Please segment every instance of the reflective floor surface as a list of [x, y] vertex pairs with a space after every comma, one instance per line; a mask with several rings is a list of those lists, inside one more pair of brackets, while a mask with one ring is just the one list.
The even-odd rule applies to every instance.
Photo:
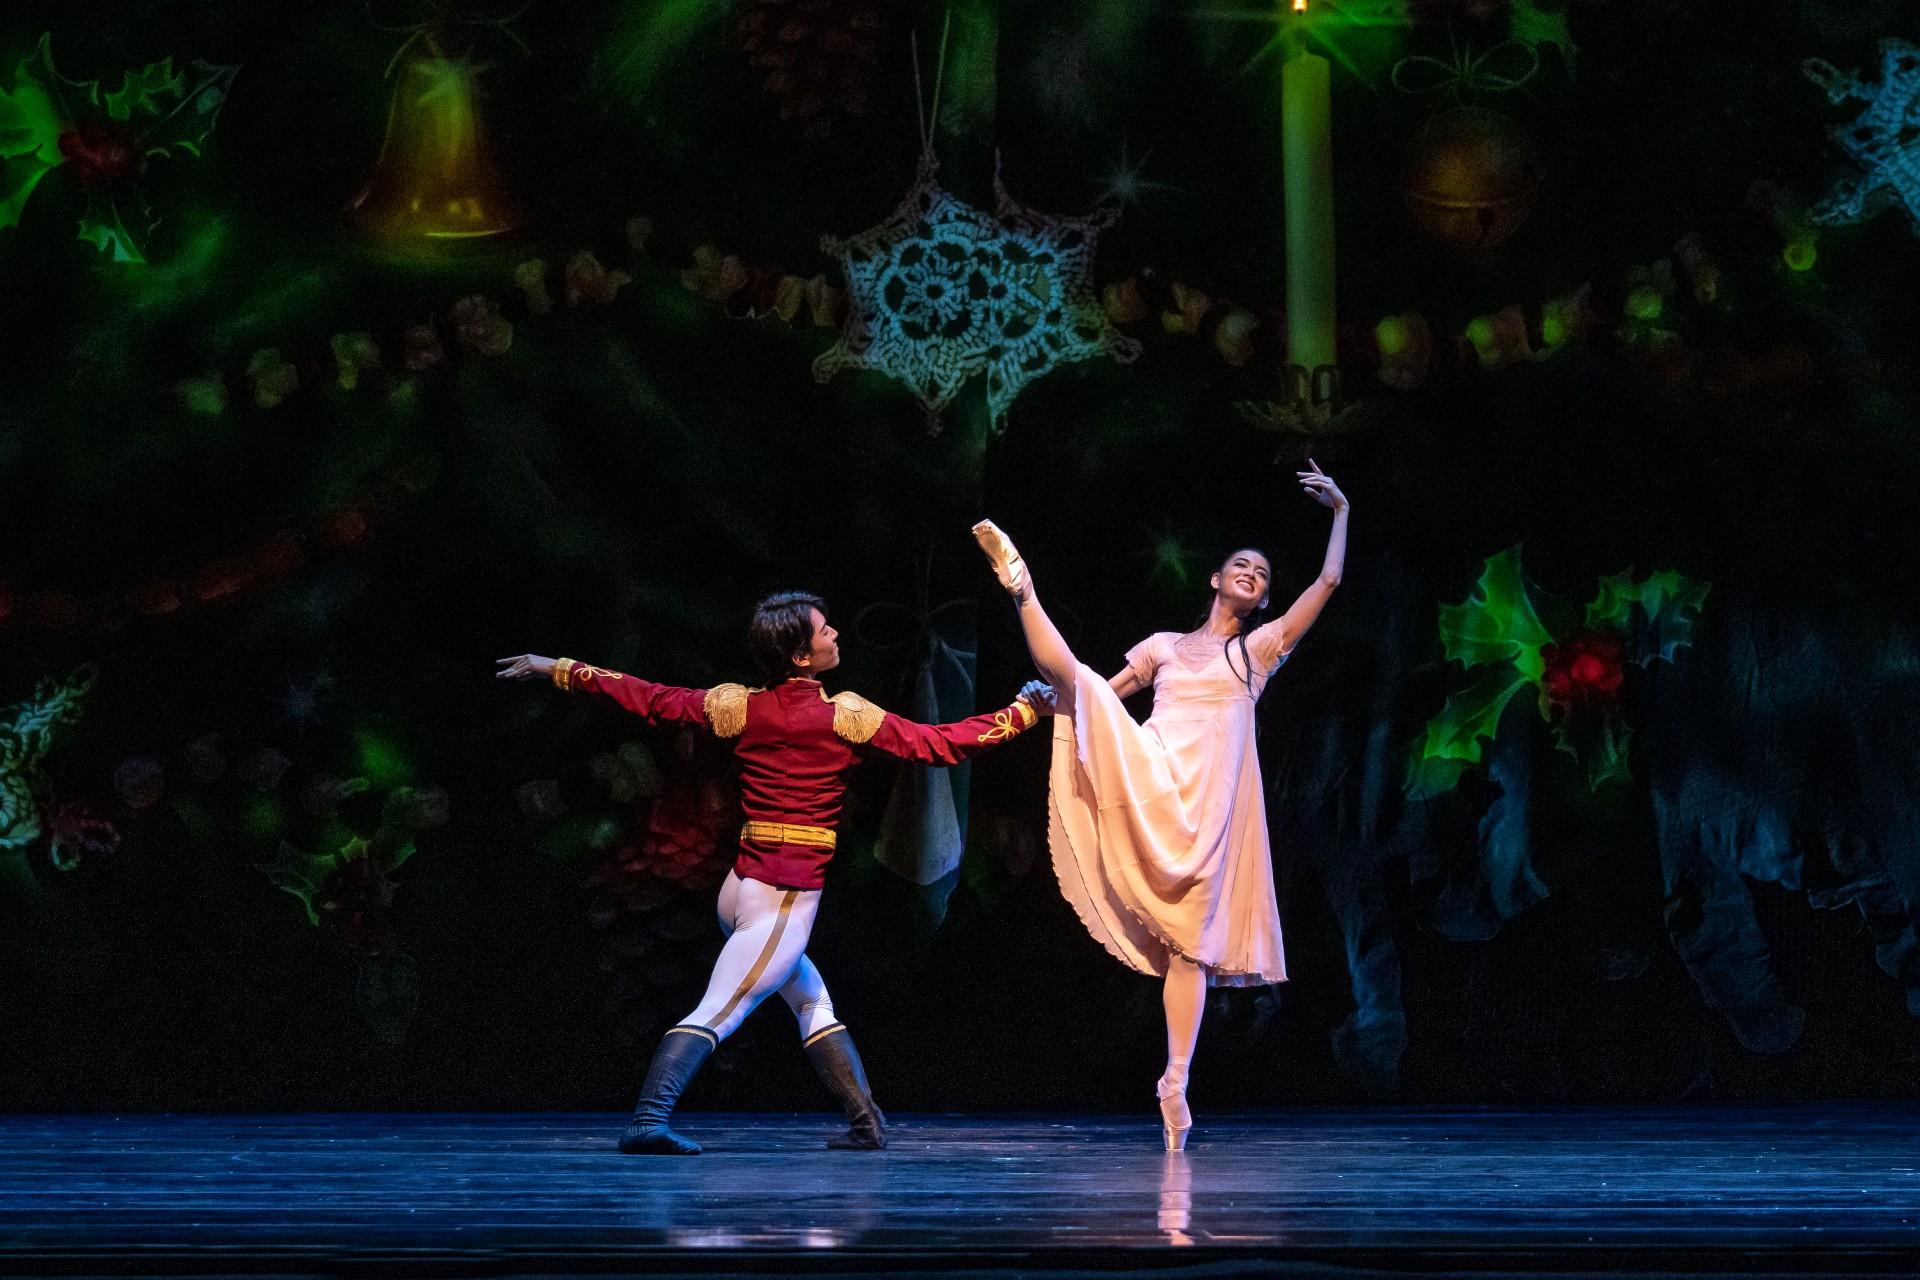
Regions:
[[1001, 1271], [1041, 1274], [1511, 1274], [1920, 1274], [1920, 1105], [1882, 1104], [1654, 1109], [1361, 1109], [1200, 1118], [1186, 1154], [1164, 1154], [1151, 1117], [899, 1115], [887, 1152], [828, 1152], [829, 1116], [687, 1114], [683, 1128], [708, 1149], [694, 1158], [622, 1157], [612, 1149], [619, 1117], [574, 1115], [0, 1116], [0, 1272], [555, 1274], [567, 1272], [884, 1274]]

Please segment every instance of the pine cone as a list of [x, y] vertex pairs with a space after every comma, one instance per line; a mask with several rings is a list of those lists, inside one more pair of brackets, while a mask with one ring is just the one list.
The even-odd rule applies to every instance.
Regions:
[[781, 119], [795, 124], [806, 138], [826, 136], [835, 117], [864, 115], [870, 100], [868, 78], [878, 59], [880, 35], [884, 26], [880, 6], [871, 0], [745, 0], [744, 11], [736, 24], [736, 34], [751, 66], [765, 73], [761, 87], [777, 101]]

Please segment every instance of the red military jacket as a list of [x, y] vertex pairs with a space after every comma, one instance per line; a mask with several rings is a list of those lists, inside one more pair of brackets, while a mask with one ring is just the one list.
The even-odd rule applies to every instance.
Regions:
[[1004, 709], [946, 725], [925, 725], [889, 713], [850, 691], [828, 697], [817, 680], [795, 678], [767, 690], [728, 683], [704, 690], [674, 687], [560, 658], [552, 677], [560, 689], [598, 693], [653, 723], [701, 726], [732, 742], [740, 765], [742, 811], [748, 820], [735, 869], [740, 876], [784, 888], [820, 889], [831, 857], [849, 773], [865, 751], [930, 765], [954, 765], [1013, 737], [1035, 723], [1038, 716], [1026, 702], [1017, 700]]

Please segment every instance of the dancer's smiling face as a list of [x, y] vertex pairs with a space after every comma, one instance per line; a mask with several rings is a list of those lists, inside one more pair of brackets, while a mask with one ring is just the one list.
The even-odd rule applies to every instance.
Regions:
[[815, 678], [839, 665], [840, 657], [837, 641], [838, 633], [828, 622], [823, 612], [813, 607], [810, 611], [812, 630], [808, 646], [795, 655], [794, 664], [797, 674]]
[[1229, 555], [1212, 577], [1210, 583], [1219, 599], [1237, 614], [1244, 614], [1266, 605], [1270, 587], [1271, 569], [1267, 556], [1255, 549], [1243, 548]]

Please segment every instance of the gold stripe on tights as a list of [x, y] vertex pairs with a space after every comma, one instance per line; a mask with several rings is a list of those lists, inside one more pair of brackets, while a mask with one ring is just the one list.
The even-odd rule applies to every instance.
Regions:
[[797, 889], [784, 892], [778, 911], [778, 916], [768, 941], [753, 965], [729, 1000], [714, 1019], [716, 1027], [723, 1025], [731, 1014], [765, 972], [771, 962], [789, 921], [791, 910], [798, 896]]

